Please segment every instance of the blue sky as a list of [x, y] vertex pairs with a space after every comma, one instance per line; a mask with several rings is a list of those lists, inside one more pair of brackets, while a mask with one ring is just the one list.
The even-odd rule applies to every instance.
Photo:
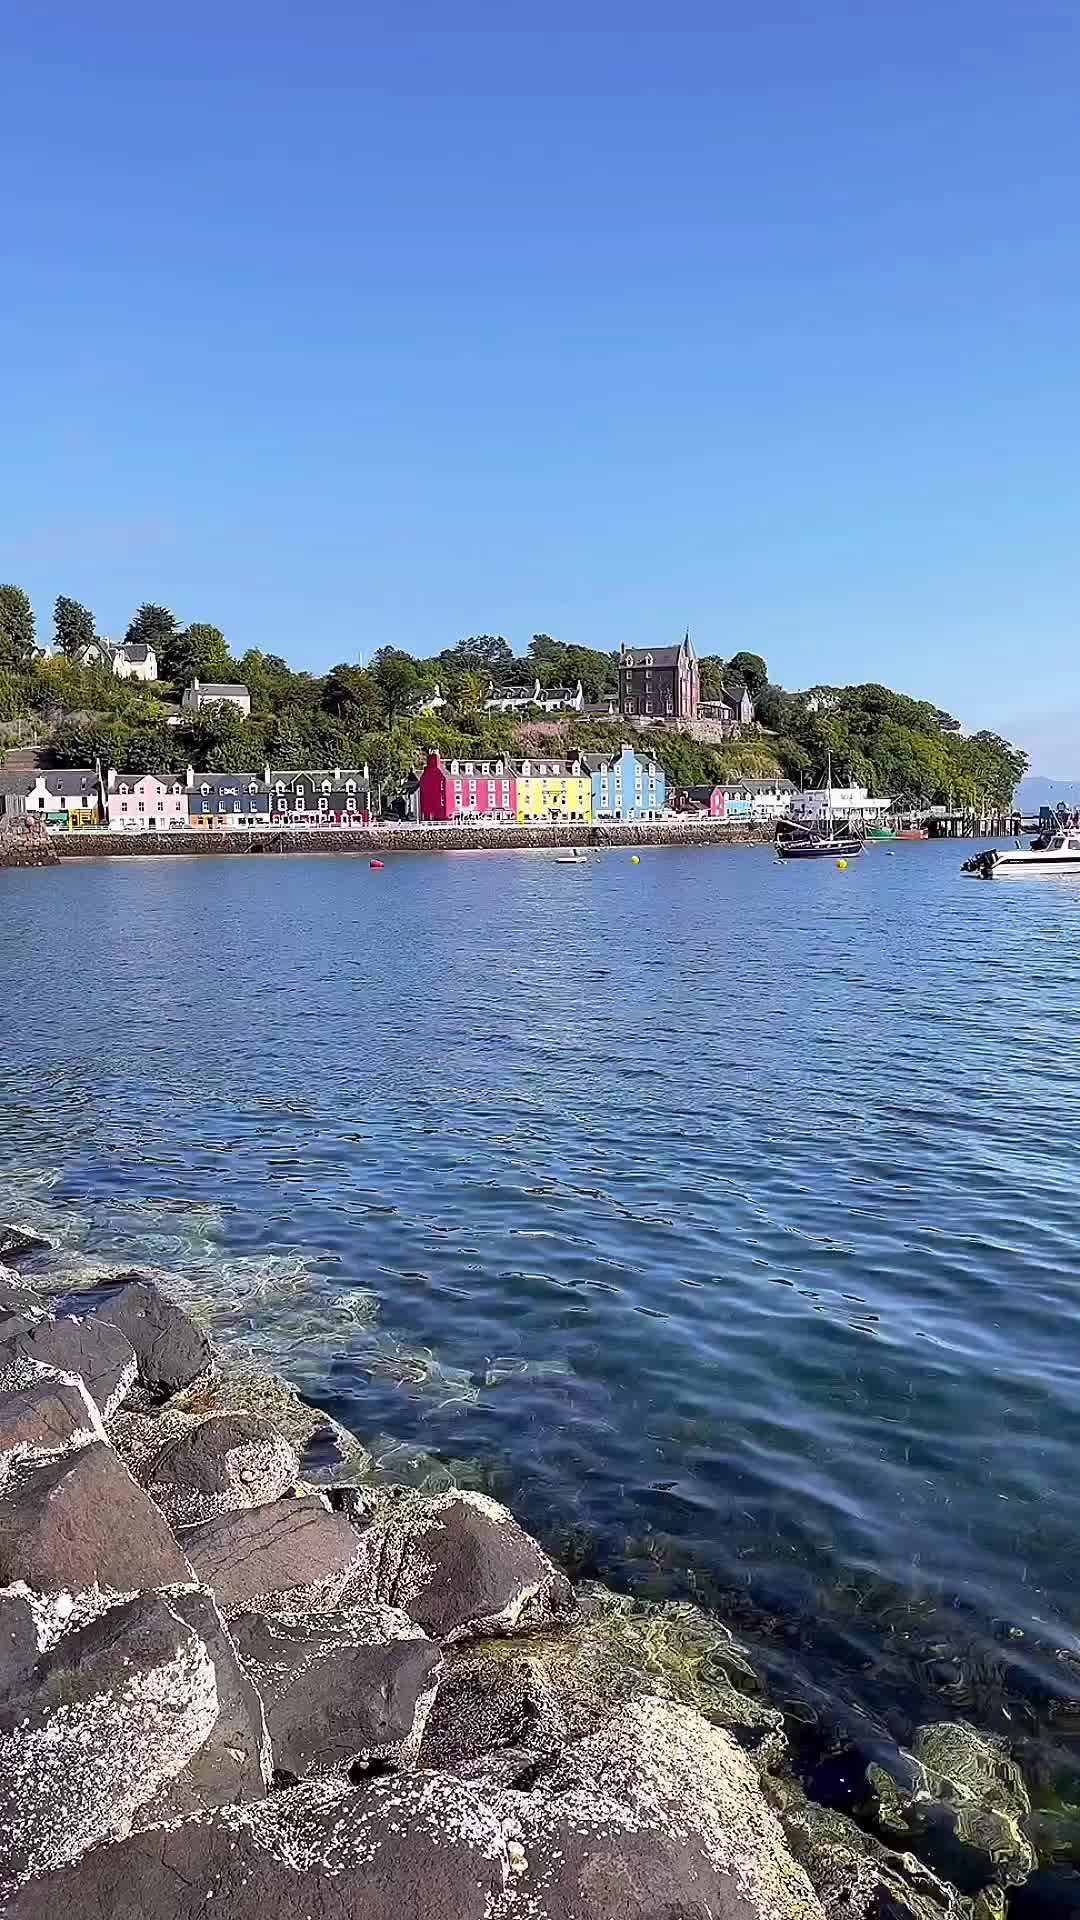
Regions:
[[0, 326], [4, 389], [0, 467], [0, 576], [25, 583], [43, 616], [60, 590], [87, 601], [113, 634], [146, 597], [315, 669], [391, 643], [430, 653], [472, 631], [502, 631], [521, 649], [535, 629], [600, 647], [693, 631], [702, 651], [762, 650], [784, 684], [876, 678], [939, 699], [972, 725], [993, 724], [1029, 745], [1036, 771], [1080, 775], [1080, 226], [1080, 11], [1035, 0], [710, 6], [545, 8], [542, 27], [504, 7], [193, 4], [179, 9], [59, 0], [8, 15], [0, 151], [7, 274]]

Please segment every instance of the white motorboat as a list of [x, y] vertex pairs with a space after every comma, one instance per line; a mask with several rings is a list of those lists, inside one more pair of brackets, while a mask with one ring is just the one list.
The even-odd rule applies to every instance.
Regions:
[[557, 855], [556, 864], [587, 864], [587, 857], [581, 849], [575, 848]]
[[976, 877], [986, 878], [1019, 877], [1042, 874], [1054, 875], [1071, 873], [1080, 875], [1080, 829], [1063, 829], [1052, 834], [1045, 845], [986, 850], [964, 863], [963, 871]]

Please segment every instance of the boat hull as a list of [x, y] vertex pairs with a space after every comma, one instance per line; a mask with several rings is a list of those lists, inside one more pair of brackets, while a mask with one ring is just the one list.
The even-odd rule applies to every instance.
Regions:
[[1062, 854], [1058, 852], [995, 852], [991, 850], [977, 856], [964, 864], [963, 871], [975, 877], [990, 879], [1025, 878], [1039, 876], [1080, 875], [1080, 854]]
[[812, 844], [786, 843], [778, 840], [776, 844], [776, 852], [783, 860], [834, 858], [850, 859], [863, 852], [863, 844], [857, 841], [845, 842], [836, 842], [830, 845], [822, 844]]

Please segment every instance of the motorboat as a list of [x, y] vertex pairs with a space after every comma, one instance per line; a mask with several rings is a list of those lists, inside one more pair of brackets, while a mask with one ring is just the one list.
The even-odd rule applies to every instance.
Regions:
[[581, 849], [573, 848], [566, 852], [556, 855], [556, 864], [572, 864], [576, 865], [587, 864], [587, 857]]
[[1080, 829], [1072, 828], [1053, 832], [1046, 844], [1037, 843], [1024, 849], [1018, 842], [1014, 848], [987, 849], [963, 863], [963, 872], [981, 878], [1021, 877], [1039, 874], [1080, 874]]

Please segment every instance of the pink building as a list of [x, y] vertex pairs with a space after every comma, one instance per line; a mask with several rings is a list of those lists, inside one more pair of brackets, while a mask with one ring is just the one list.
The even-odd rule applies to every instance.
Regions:
[[187, 791], [184, 783], [170, 776], [128, 775], [109, 769], [106, 788], [106, 804], [108, 827], [115, 831], [160, 831], [187, 827], [189, 823]]
[[454, 759], [446, 765], [437, 752], [432, 751], [420, 777], [418, 795], [420, 821], [443, 822], [473, 819], [497, 822], [515, 822], [517, 817], [517, 791], [516, 768], [510, 761], [502, 758]]

